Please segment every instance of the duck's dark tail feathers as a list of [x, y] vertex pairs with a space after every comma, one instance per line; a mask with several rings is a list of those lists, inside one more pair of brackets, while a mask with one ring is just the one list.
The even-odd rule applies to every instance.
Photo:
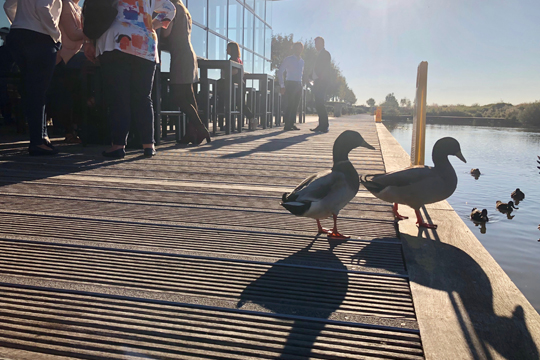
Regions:
[[287, 202], [285, 201], [281, 203], [281, 205], [294, 215], [301, 216], [309, 210], [311, 204], [309, 203], [293, 201], [292, 201]]

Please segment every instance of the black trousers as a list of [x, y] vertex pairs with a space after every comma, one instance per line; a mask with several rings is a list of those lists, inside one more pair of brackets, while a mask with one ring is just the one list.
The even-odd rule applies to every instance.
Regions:
[[319, 79], [314, 81], [313, 92], [315, 100], [315, 104], [316, 108], [319, 118], [319, 124], [317, 127], [322, 130], [327, 130], [329, 126], [328, 118], [328, 114], [326, 108], [326, 94], [327, 84]]
[[131, 123], [134, 122], [137, 126], [142, 144], [149, 144], [154, 142], [154, 115], [151, 95], [155, 70], [155, 62], [115, 50], [106, 52], [99, 56], [105, 99], [108, 109], [109, 121], [111, 125], [112, 141], [113, 145], [126, 145]]
[[285, 92], [284, 96], [287, 100], [286, 108], [284, 112], [284, 124], [285, 128], [290, 128], [294, 125], [299, 104], [301, 99], [302, 93], [302, 83], [295, 81], [285, 81]]
[[171, 95], [172, 99], [174, 105], [180, 108], [180, 110], [186, 114], [188, 119], [188, 122], [195, 126], [198, 129], [205, 126], [204, 125], [199, 116], [198, 111], [198, 105], [196, 101], [193, 89], [193, 84], [170, 84]]
[[44, 144], [44, 139], [48, 137], [46, 123], [45, 115], [46, 93], [49, 87], [54, 71], [56, 59], [56, 55], [60, 44], [56, 44], [49, 35], [25, 29], [12, 29], [7, 38], [7, 43], [20, 70], [22, 78], [22, 99], [24, 106], [24, 114], [28, 124], [30, 139], [30, 145], [38, 146]]

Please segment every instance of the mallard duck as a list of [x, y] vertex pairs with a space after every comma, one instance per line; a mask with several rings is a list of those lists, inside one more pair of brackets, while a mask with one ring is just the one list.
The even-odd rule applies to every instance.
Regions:
[[509, 203], [503, 203], [502, 201], [498, 200], [496, 202], [496, 207], [499, 212], [504, 213], [510, 213], [514, 210], [512, 209], [519, 209], [514, 206], [514, 202], [512, 201], [507, 202]]
[[433, 148], [432, 155], [434, 166], [412, 166], [408, 168], [390, 173], [364, 176], [361, 180], [363, 184], [373, 195], [382, 200], [394, 203], [393, 210], [397, 220], [407, 219], [398, 213], [398, 204], [405, 204], [415, 209], [418, 227], [434, 228], [438, 226], [423, 222], [419, 209], [424, 205], [444, 200], [453, 194], [457, 185], [457, 177], [454, 169], [448, 159], [449, 154], [456, 156], [461, 160], [466, 163], [461, 151], [459, 142], [450, 136], [437, 140]]
[[470, 174], [477, 179], [480, 177], [481, 173], [479, 169], [477, 168], [473, 168], [472, 170], [471, 168]]
[[525, 198], [525, 194], [518, 188], [516, 190], [511, 193], [511, 198], [516, 201], [521, 201]]
[[489, 219], [487, 215], [487, 209], [480, 210], [476, 208], [473, 208], [470, 215], [471, 220], [472, 220], [476, 222], [485, 222], [489, 221]]
[[[348, 238], [337, 231], [337, 217], [341, 209], [351, 201], [357, 193], [359, 188], [359, 175], [348, 158], [349, 151], [357, 147], [363, 147], [374, 150], [375, 148], [367, 143], [359, 133], [355, 131], [347, 130], [340, 134], [333, 144], [333, 169], [314, 174], [304, 180], [290, 193], [283, 193], [281, 205], [294, 215], [312, 218], [317, 221], [318, 233], [327, 233], [329, 238]], [[327, 218], [333, 215], [334, 227], [331, 231], [321, 227], [320, 220]]]

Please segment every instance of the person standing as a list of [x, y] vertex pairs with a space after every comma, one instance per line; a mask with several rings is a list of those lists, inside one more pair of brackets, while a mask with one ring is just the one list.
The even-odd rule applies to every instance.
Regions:
[[24, 105], [24, 114], [28, 124], [30, 139], [29, 154], [33, 156], [44, 155], [54, 155], [59, 152], [52, 146], [47, 132], [45, 112], [46, 94], [52, 78], [56, 62], [57, 51], [61, 48], [59, 22], [62, 9], [62, 0], [5, 0], [4, 9], [11, 24], [11, 30], [7, 37], [7, 44], [21, 72], [23, 90], [21, 95]]
[[326, 92], [328, 85], [331, 68], [331, 55], [325, 48], [325, 41], [321, 36], [314, 39], [316, 51], [317, 50], [318, 54], [313, 72], [311, 77], [314, 82], [313, 87], [313, 92], [315, 99], [315, 104], [319, 119], [319, 125], [315, 128], [309, 130], [317, 132], [328, 132], [329, 125], [328, 116], [326, 109]]
[[84, 52], [91, 61], [95, 61], [96, 54], [100, 63], [105, 99], [108, 109], [109, 122], [112, 127], [112, 146], [102, 153], [103, 156], [113, 158], [124, 158], [126, 145], [131, 123], [132, 121], [137, 125], [143, 147], [144, 157], [153, 157], [156, 153], [154, 145], [154, 115], [151, 95], [156, 64], [159, 60], [157, 49], [157, 34], [154, 30], [162, 27], [166, 28], [175, 15], [175, 6], [168, 0], [118, 0], [117, 5], [118, 14], [112, 24], [97, 40], [94, 48], [93, 41], [85, 40]]
[[[278, 78], [281, 89], [281, 93], [287, 100], [287, 104], [284, 115], [284, 131], [297, 130], [301, 130], [294, 125], [298, 107], [302, 94], [302, 81], [304, 65], [304, 61], [301, 57], [304, 47], [301, 42], [296, 42], [293, 46], [293, 55], [286, 57], [280, 66], [277, 73]], [[286, 73], [286, 81], [284, 82], [283, 77], [285, 71]]]
[[201, 120], [198, 113], [198, 108], [193, 89], [193, 83], [198, 82], [198, 74], [197, 57], [191, 43], [192, 19], [190, 13], [181, 0], [171, 0], [176, 8], [176, 15], [174, 19], [165, 31], [162, 31], [162, 37], [168, 39], [168, 49], [171, 55], [170, 78], [170, 88], [173, 101], [187, 116], [188, 121], [186, 135], [180, 142], [187, 144], [191, 143], [198, 146], [205, 138], [207, 143], [211, 142], [210, 135], [206, 127]]

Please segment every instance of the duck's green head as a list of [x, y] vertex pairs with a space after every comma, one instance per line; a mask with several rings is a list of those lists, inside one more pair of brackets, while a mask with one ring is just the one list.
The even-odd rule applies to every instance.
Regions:
[[466, 164], [466, 160], [462, 154], [459, 142], [455, 139], [451, 137], [446, 137], [438, 140], [435, 144], [433, 148], [432, 157], [435, 165], [440, 160], [447, 159], [448, 155], [453, 155], [457, 157]]
[[348, 155], [351, 150], [358, 147], [364, 147], [369, 149], [374, 150], [375, 148], [366, 142], [363, 138], [357, 131], [347, 130], [342, 132], [335, 141], [333, 149], [333, 155], [334, 163], [341, 161], [348, 160]]

